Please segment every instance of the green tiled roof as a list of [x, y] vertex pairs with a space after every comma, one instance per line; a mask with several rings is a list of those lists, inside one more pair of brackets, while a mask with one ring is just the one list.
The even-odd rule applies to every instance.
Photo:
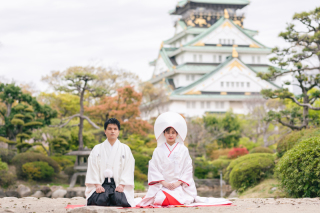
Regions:
[[[174, 51], [172, 51], [169, 55], [169, 53], [167, 54], [171, 57], [174, 56], [182, 52], [187, 51], [194, 51], [213, 52], [219, 52], [232, 53], [233, 47], [229, 46], [189, 46], [185, 46], [178, 49], [178, 48]], [[267, 54], [271, 53], [271, 48], [259, 48], [241, 47], [235, 47], [236, 51], [239, 53], [267, 53]]]
[[189, 2], [199, 3], [212, 4], [222, 4], [239, 5], [247, 5], [251, 2], [248, 0], [181, 0], [183, 1], [179, 1], [177, 4], [178, 7], [182, 7], [186, 5]]
[[[223, 67], [233, 60], [235, 58], [230, 57], [229, 58], [218, 66], [213, 70], [204, 75], [199, 79], [187, 86], [176, 90], [172, 93], [170, 94], [173, 95], [179, 95], [184, 92], [201, 83], [204, 81], [213, 74], [217, 72]], [[239, 58], [238, 60], [240, 61], [244, 64], [250, 69], [254, 72], [256, 73], [258, 72], [251, 67], [242, 62]], [[274, 86], [279, 88], [279, 86], [270, 81], [267, 81]]]
[[[205, 31], [197, 36], [191, 41], [184, 45], [184, 46], [188, 46], [196, 43], [200, 40], [202, 39], [217, 28], [222, 24], [223, 24], [226, 19], [223, 17], [222, 16], [219, 20]], [[237, 28], [244, 34], [249, 38], [264, 48], [268, 48], [266, 46], [257, 41], [243, 29], [239, 26], [233, 23], [233, 21], [230, 21], [231, 24]]]
[[166, 48], [162, 48], [159, 53], [161, 56], [163, 60], [167, 66], [170, 71], [173, 70], [173, 65], [170, 60], [165, 49]]
[[252, 37], [258, 34], [259, 32], [255, 30], [245, 29], [247, 28], [242, 28], [244, 32], [245, 32]]

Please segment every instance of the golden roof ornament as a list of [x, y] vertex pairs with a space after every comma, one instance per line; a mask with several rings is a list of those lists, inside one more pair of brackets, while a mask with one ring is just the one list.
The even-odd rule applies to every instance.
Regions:
[[236, 47], [233, 47], [232, 56], [234, 58], [238, 58], [238, 53], [235, 48]]
[[229, 15], [227, 9], [224, 9], [224, 18], [229, 19]]

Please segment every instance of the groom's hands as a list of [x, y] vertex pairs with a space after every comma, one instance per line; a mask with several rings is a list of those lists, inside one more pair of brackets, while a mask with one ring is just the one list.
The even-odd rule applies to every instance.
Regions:
[[119, 192], [123, 192], [124, 190], [124, 185], [118, 185], [115, 190], [115, 191]]
[[181, 185], [182, 182], [180, 181], [178, 181], [174, 183], [169, 183], [165, 181], [161, 181], [160, 183], [166, 188], [170, 189], [168, 190], [173, 190]]
[[97, 193], [101, 193], [105, 192], [105, 190], [101, 185], [97, 184], [95, 184], [96, 190]]

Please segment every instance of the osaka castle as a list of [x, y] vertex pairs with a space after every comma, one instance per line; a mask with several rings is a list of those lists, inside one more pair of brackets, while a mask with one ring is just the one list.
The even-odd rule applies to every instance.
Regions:
[[260, 97], [260, 89], [275, 89], [279, 87], [275, 82], [266, 81], [256, 77], [257, 72], [267, 72], [269, 65], [267, 56], [271, 53], [271, 49], [258, 41], [254, 38], [259, 32], [245, 28], [244, 23], [245, 16], [240, 11], [249, 4], [249, 0], [184, 0], [178, 2], [175, 8], [168, 13], [180, 18], [174, 23], [175, 33], [171, 38], [163, 41], [157, 58], [149, 64], [154, 66], [152, 77], [149, 81], [156, 87], [165, 86], [168, 97], [167, 101], [159, 102], [159, 106], [151, 112], [147, 112], [141, 106], [142, 116], [146, 119], [155, 116], [162, 112], [169, 111], [175, 111], [187, 117], [200, 116], [206, 113], [224, 113], [231, 109], [237, 114], [246, 114], [248, 100]]

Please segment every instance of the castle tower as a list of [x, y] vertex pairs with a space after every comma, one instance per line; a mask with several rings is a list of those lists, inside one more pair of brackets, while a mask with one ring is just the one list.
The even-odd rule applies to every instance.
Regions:
[[[184, 0], [177, 3], [176, 8], [170, 11], [170, 15], [179, 15], [180, 19], [175, 24], [175, 34], [170, 38], [162, 42], [157, 58], [149, 64], [155, 67], [150, 81], [155, 87], [163, 85], [167, 88], [169, 99], [166, 103], [162, 102], [158, 108], [163, 112], [172, 110], [182, 114], [186, 117], [200, 116], [206, 113], [223, 113], [231, 109], [236, 113], [243, 114], [247, 113], [246, 106], [247, 100], [259, 97], [261, 89], [274, 89], [279, 87], [274, 83], [262, 80], [256, 76], [257, 72], [268, 72], [268, 55], [272, 50], [253, 38], [259, 32], [244, 28], [244, 15], [239, 11], [249, 4], [249, 0]], [[157, 115], [160, 111], [148, 112], [141, 106], [142, 115], [146, 119]]]

